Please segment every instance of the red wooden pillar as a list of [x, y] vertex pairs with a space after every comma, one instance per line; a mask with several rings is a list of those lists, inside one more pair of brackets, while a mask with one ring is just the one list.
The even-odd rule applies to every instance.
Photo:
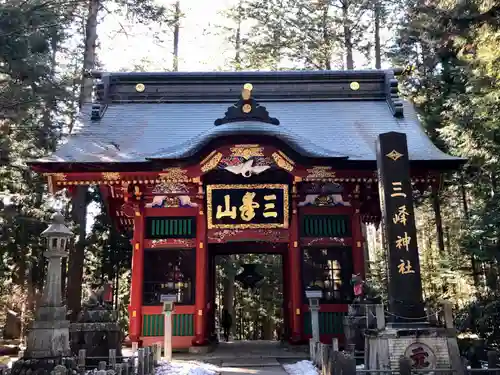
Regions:
[[144, 234], [144, 213], [143, 206], [141, 205], [136, 208], [134, 222], [134, 233], [132, 241], [133, 252], [132, 257], [131, 293], [129, 311], [129, 336], [132, 342], [138, 342], [141, 335], [142, 321], [142, 315], [141, 313], [142, 305], [144, 263], [144, 250], [143, 246]]
[[295, 199], [292, 199], [292, 208], [291, 221], [289, 231], [289, 273], [291, 289], [290, 297], [291, 305], [291, 330], [290, 341], [293, 343], [298, 343], [302, 341], [302, 288], [302, 280], [301, 253], [299, 245], [299, 224], [297, 207], [297, 203]]
[[195, 299], [195, 336], [192, 343], [199, 346], [208, 344], [208, 340], [206, 334], [206, 314], [207, 276], [207, 257], [206, 234], [206, 219], [201, 204], [197, 216], [196, 257], [196, 276]]
[[365, 276], [364, 258], [363, 243], [363, 235], [361, 225], [362, 225], [360, 211], [358, 202], [354, 201], [353, 206], [354, 211], [353, 211], [351, 224], [352, 238], [352, 249], [353, 271], [354, 274], [359, 274], [363, 279]]

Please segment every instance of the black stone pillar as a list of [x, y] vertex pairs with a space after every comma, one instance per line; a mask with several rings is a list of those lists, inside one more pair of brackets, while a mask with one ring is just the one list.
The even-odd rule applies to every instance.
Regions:
[[392, 323], [417, 323], [426, 321], [422, 296], [422, 285], [416, 231], [406, 134], [402, 133], [391, 132], [378, 135], [377, 145], [377, 161], [381, 208], [385, 230], [388, 250], [389, 304], [389, 311], [392, 315]]

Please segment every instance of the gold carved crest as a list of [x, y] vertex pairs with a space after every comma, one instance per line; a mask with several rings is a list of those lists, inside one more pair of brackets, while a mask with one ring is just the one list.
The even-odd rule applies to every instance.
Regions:
[[66, 174], [62, 173], [44, 173], [44, 176], [49, 177], [56, 181], [66, 181]]
[[162, 173], [158, 173], [161, 180], [168, 181], [172, 181], [187, 182], [189, 179], [187, 175], [187, 171], [181, 168], [176, 167], [174, 168], [169, 168], [165, 169]]
[[[223, 156], [221, 152], [216, 152], [215, 154], [213, 153], [212, 152], [210, 156], [202, 162], [201, 171], [205, 173], [217, 167]], [[209, 157], [213, 155], [211, 158]]]
[[264, 155], [264, 147], [261, 147], [257, 144], [249, 144], [247, 145], [244, 144], [240, 145], [235, 145], [234, 147], [230, 148], [232, 158], [233, 157], [242, 157], [247, 160], [252, 157], [263, 157]]
[[294, 169], [294, 162], [281, 152], [273, 152], [272, 156], [277, 166], [281, 168], [290, 172]]
[[309, 169], [307, 169], [308, 174], [306, 178], [308, 180], [320, 180], [331, 179], [336, 178], [336, 174], [332, 169], [332, 167], [326, 166], [314, 166], [313, 168]]
[[103, 180], [110, 181], [115, 181], [120, 179], [120, 173], [116, 172], [103, 172], [102, 175]]

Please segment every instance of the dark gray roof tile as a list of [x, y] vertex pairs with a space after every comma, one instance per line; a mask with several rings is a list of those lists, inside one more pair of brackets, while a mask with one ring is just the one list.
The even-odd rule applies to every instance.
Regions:
[[283, 102], [260, 102], [268, 109], [270, 116], [280, 119], [280, 126], [256, 122], [241, 122], [215, 126], [215, 119], [223, 117], [229, 103], [146, 103], [110, 104], [99, 121], [90, 121], [90, 105], [82, 110], [82, 126], [51, 156], [38, 160], [38, 162], [139, 162], [157, 158], [175, 159], [190, 156], [212, 139], [225, 135], [265, 134], [281, 139], [302, 155], [309, 157], [328, 157], [332, 158], [347, 157], [351, 160], [375, 161], [375, 142], [378, 134], [393, 131], [407, 133], [410, 160], [458, 160], [440, 151], [430, 140], [422, 129], [412, 105], [405, 101], [403, 118], [394, 117], [386, 101], [353, 100], [349, 101]]

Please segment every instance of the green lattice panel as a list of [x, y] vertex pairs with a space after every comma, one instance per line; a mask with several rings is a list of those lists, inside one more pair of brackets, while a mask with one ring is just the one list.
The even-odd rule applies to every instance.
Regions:
[[303, 215], [301, 222], [301, 237], [351, 237], [350, 224], [350, 220], [348, 215]]
[[[194, 314], [174, 314], [172, 317], [172, 331], [173, 336], [194, 336]], [[143, 324], [142, 328], [143, 336], [164, 336], [164, 314], [151, 314], [149, 315], [143, 315]]]
[[[343, 322], [343, 317], [347, 314], [343, 312], [319, 312], [319, 318], [320, 334], [332, 335], [344, 333]], [[312, 335], [310, 311], [303, 314], [304, 318], [304, 333], [307, 335]]]
[[182, 238], [194, 238], [196, 235], [196, 227], [195, 218], [191, 217], [148, 217], [146, 220], [146, 238], [153, 239]]

